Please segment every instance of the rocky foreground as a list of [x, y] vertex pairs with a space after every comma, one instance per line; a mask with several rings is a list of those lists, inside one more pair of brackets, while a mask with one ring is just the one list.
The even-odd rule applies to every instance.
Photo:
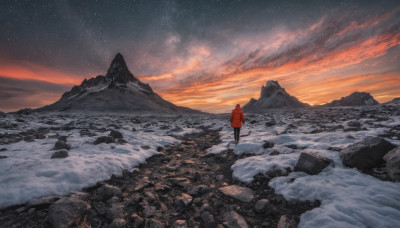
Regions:
[[230, 150], [217, 155], [209, 154], [205, 150], [220, 142], [219, 131], [203, 128], [201, 132], [187, 135], [182, 138], [182, 143], [158, 148], [160, 153], [148, 159], [146, 163], [140, 165], [131, 172], [124, 170], [121, 177], [114, 176], [108, 181], [100, 182], [94, 186], [64, 197], [52, 196], [36, 200], [24, 205], [20, 205], [9, 208], [0, 212], [0, 224], [5, 227], [133, 227], [296, 227], [300, 219], [300, 215], [306, 211], [318, 206], [320, 202], [287, 202], [284, 197], [274, 194], [274, 190], [268, 187], [269, 178], [259, 174], [251, 184], [245, 184], [232, 178], [231, 166], [239, 157]]

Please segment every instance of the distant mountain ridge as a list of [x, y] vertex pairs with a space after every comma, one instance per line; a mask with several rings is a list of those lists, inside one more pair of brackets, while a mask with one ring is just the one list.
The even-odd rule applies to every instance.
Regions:
[[288, 94], [285, 89], [280, 86], [278, 82], [273, 80], [268, 80], [266, 86], [262, 86], [260, 98], [258, 99], [251, 98], [249, 102], [243, 106], [243, 110], [249, 112], [260, 112], [267, 109], [286, 108], [306, 108], [311, 106], [305, 103], [300, 102], [297, 98]]
[[122, 55], [119, 52], [112, 61], [108, 70], [106, 76], [101, 75], [82, 81], [81, 85], [75, 86], [69, 91], [63, 94], [60, 100], [50, 105], [37, 109], [37, 111], [95, 111], [100, 112], [107, 111], [112, 112], [116, 111], [133, 112], [152, 112], [175, 113], [202, 113], [199, 111], [188, 108], [177, 106], [165, 100], [155, 93], [149, 85], [142, 82], [138, 79], [130, 72]]
[[354, 92], [348, 96], [344, 97], [343, 97], [339, 100], [335, 100], [329, 103], [322, 105], [324, 107], [345, 106], [364, 106], [375, 105], [379, 104], [369, 93], [365, 92]]

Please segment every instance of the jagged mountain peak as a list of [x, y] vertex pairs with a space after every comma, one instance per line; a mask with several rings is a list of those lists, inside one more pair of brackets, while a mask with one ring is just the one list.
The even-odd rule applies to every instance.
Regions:
[[107, 78], [111, 78], [113, 82], [119, 83], [122, 84], [126, 84], [131, 81], [135, 81], [136, 79], [133, 75], [129, 70], [123, 57], [119, 52], [114, 58], [111, 63], [106, 75]]
[[246, 104], [242, 107], [244, 111], [257, 112], [263, 111], [267, 109], [276, 108], [296, 108], [309, 107], [309, 105], [304, 103], [300, 102], [297, 98], [290, 95], [279, 85], [278, 81], [270, 80], [266, 84], [266, 85], [261, 87], [261, 94], [258, 100], [253, 98]]
[[370, 95], [372, 94], [365, 92], [354, 92], [348, 96], [344, 97], [343, 97], [339, 100], [335, 100], [331, 102], [324, 105], [322, 106], [364, 106], [380, 104]]

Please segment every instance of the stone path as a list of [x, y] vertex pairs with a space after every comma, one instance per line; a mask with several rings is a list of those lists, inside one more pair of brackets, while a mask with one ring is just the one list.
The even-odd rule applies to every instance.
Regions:
[[295, 227], [299, 220], [299, 216], [306, 211], [318, 206], [318, 202], [314, 203], [305, 202], [301, 203], [288, 202], [281, 196], [275, 195], [273, 190], [268, 187], [268, 178], [261, 175], [256, 176], [254, 182], [247, 185], [232, 179], [231, 165], [239, 158], [231, 150], [218, 155], [207, 154], [206, 149], [219, 142], [219, 130], [202, 129], [202, 132], [183, 136], [182, 143], [164, 148], [159, 148], [160, 154], [152, 157], [131, 172], [124, 170], [122, 177], [113, 177], [109, 180], [75, 194], [63, 197], [47, 197], [25, 205], [21, 205], [4, 210], [0, 212], [0, 227], [154, 227]]

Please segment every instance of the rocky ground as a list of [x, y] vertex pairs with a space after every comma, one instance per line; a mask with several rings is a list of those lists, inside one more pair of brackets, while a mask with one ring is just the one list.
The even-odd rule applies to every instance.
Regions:
[[315, 207], [319, 206], [319, 202], [287, 202], [284, 197], [275, 194], [273, 189], [268, 186], [269, 179], [263, 175], [257, 175], [252, 183], [246, 184], [233, 179], [231, 167], [234, 162], [245, 155], [237, 156], [231, 149], [216, 155], [207, 153], [206, 149], [220, 142], [219, 130], [212, 130], [204, 127], [201, 132], [189, 134], [182, 137], [182, 143], [158, 148], [160, 153], [152, 157], [132, 171], [124, 170], [121, 177], [114, 176], [109, 180], [101, 182], [94, 186], [64, 197], [53, 196], [36, 200], [24, 205], [14, 206], [0, 212], [0, 223], [2, 227], [65, 227], [69, 226], [86, 227], [278, 227], [294, 227], [298, 224], [301, 214]]

